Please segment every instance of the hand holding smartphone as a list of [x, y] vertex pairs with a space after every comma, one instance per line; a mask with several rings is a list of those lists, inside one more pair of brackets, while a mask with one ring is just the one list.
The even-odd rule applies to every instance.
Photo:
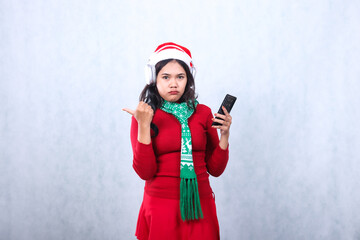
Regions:
[[[223, 112], [222, 106], [224, 106], [226, 110], [227, 110], [229, 114], [237, 98], [229, 94], [227, 94], [224, 99], [218, 111], [219, 114], [225, 115], [224, 110]], [[212, 125], [213, 126], [218, 126], [223, 125], [217, 122], [213, 122]], [[217, 117], [216, 117], [216, 119], [222, 119]]]

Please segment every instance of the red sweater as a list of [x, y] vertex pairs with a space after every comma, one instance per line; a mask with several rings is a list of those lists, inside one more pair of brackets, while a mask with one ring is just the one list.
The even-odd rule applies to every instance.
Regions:
[[[145, 188], [145, 192], [150, 195], [156, 197], [179, 199], [180, 185], [180, 160], [181, 138], [181, 126], [178, 120], [173, 115], [158, 109], [155, 113], [153, 119], [153, 123], [157, 125], [159, 132], [157, 136], [152, 138], [151, 144], [142, 144], [137, 140], [138, 130], [138, 125], [136, 119], [132, 116], [131, 133], [131, 140], [133, 152], [133, 168], [142, 180], [146, 180]], [[192, 151], [195, 171], [197, 176], [200, 197], [211, 196], [212, 192], [209, 182], [209, 174], [216, 177], [221, 175], [226, 167], [228, 159], [228, 148], [224, 150], [220, 148], [217, 130], [211, 127], [213, 117], [210, 108], [202, 104], [198, 104], [196, 110], [188, 120], [192, 138]]]

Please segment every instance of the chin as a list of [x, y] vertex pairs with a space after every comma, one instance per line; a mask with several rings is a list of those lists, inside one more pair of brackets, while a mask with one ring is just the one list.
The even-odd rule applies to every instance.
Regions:
[[173, 97], [169, 97], [165, 99], [166, 101], [171, 102], [176, 102], [181, 98], [177, 96], [171, 96]]

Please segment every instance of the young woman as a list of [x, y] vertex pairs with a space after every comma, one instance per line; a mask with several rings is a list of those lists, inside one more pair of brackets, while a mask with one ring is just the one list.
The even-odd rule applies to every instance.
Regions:
[[[216, 177], [221, 175], [225, 169], [228, 159], [228, 148], [229, 130], [232, 119], [228, 112], [224, 109], [225, 115], [214, 114], [221, 119], [214, 119], [209, 107], [199, 103], [196, 99], [194, 78], [195, 70], [190, 51], [185, 47], [172, 43], [164, 43], [159, 46], [151, 56], [146, 67], [147, 84], [140, 96], [140, 102], [135, 110], [125, 108], [124, 110], [132, 115], [131, 134], [131, 140], [133, 151], [133, 168], [142, 180], [146, 180], [143, 201], [140, 209], [135, 236], [140, 240], [214, 240], [219, 239], [219, 226], [216, 211], [214, 196], [209, 183], [209, 174]], [[221, 123], [221, 126], [212, 126], [213, 121]], [[220, 140], [216, 129], [220, 130]]]

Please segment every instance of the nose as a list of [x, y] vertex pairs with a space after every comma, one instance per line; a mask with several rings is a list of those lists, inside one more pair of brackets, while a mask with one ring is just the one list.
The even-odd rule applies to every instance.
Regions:
[[170, 88], [177, 88], [178, 86], [176, 79], [172, 78], [170, 81]]

